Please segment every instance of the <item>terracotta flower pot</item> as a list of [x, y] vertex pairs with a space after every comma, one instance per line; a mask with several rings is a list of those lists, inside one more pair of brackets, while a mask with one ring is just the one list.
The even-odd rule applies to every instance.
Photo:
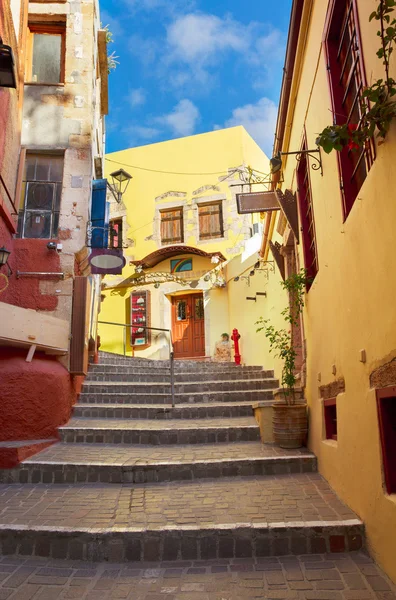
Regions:
[[277, 402], [272, 405], [273, 409], [273, 434], [275, 443], [282, 448], [289, 449], [294, 449], [302, 447], [305, 442], [308, 430], [307, 407], [307, 403], [300, 403], [292, 405], [288, 405], [284, 403]]

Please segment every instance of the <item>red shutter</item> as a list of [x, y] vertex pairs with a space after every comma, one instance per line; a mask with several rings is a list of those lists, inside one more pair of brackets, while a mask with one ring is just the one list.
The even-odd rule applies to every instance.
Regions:
[[[325, 33], [325, 46], [334, 123], [360, 126], [362, 114], [361, 104], [362, 100], [362, 93], [366, 83], [362, 54], [356, 0], [332, 0], [329, 9], [329, 16]], [[354, 151], [346, 147], [338, 154], [338, 159], [342, 190], [344, 219], [348, 216], [360, 189], [373, 163], [375, 156], [375, 148], [373, 139], [366, 143], [365, 148]]]
[[[314, 216], [312, 200], [312, 194], [309, 176], [309, 165], [307, 155], [303, 155], [298, 165], [297, 172], [298, 198], [301, 225], [305, 267], [309, 278], [313, 280], [318, 271], [318, 264]], [[308, 150], [305, 140], [301, 151]], [[308, 286], [308, 290], [309, 288], [312, 282]]]

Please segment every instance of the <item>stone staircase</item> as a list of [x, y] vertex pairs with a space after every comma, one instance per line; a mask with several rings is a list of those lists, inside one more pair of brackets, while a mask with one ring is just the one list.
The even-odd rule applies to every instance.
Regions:
[[260, 443], [259, 430], [252, 413], [252, 401], [271, 401], [272, 391], [279, 385], [272, 373], [259, 367], [238, 367], [233, 363], [177, 361], [175, 368], [175, 408], [171, 406], [168, 362], [126, 358], [102, 353], [99, 365], [92, 365], [72, 418], [60, 431], [60, 442], [23, 462], [18, 468], [0, 471], [2, 510], [0, 518], [1, 554], [107, 561], [163, 561], [241, 558], [358, 550], [364, 546], [364, 526], [338, 498], [317, 472], [316, 457], [306, 450], [287, 451]]

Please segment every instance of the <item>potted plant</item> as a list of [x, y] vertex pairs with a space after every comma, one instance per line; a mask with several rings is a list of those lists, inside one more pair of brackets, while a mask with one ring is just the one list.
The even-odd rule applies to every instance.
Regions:
[[289, 305], [281, 313], [289, 328], [276, 329], [267, 319], [260, 318], [255, 324], [258, 325], [257, 332], [263, 331], [269, 342], [271, 352], [281, 359], [283, 363], [281, 383], [283, 387], [273, 393], [276, 401], [272, 404], [273, 411], [273, 434], [274, 440], [281, 448], [298, 448], [304, 445], [308, 429], [307, 412], [307, 405], [301, 388], [296, 388], [296, 360], [297, 354], [292, 334], [292, 326], [299, 326], [299, 318], [304, 306], [304, 297], [308, 280], [306, 269], [302, 269], [299, 273], [294, 274], [281, 283], [282, 287], [287, 290], [289, 297]]

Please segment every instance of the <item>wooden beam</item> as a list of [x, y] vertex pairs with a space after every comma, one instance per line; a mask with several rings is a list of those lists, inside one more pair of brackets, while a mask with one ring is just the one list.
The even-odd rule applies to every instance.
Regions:
[[107, 115], [109, 111], [108, 100], [108, 62], [106, 32], [105, 30], [98, 30], [98, 50], [99, 70], [101, 82], [101, 88], [100, 92], [101, 102], [101, 115]]

